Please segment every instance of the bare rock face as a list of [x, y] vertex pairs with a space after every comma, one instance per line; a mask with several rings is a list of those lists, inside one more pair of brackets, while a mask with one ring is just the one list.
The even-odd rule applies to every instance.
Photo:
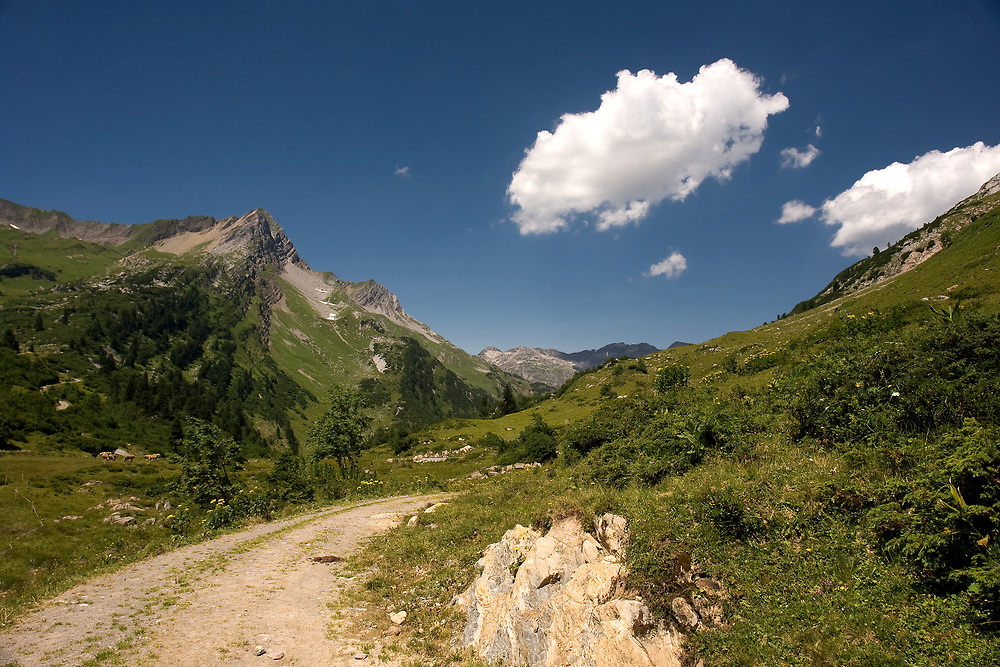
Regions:
[[624, 518], [608, 514], [598, 519], [600, 540], [583, 532], [580, 522], [575, 516], [557, 522], [545, 536], [519, 525], [507, 532], [499, 542], [488, 547], [477, 566], [482, 573], [457, 601], [466, 608], [467, 619], [462, 641], [492, 664], [567, 667], [681, 666], [683, 637], [676, 629], [656, 626], [648, 609], [641, 601], [622, 598], [626, 571], [623, 562], [627, 532]]

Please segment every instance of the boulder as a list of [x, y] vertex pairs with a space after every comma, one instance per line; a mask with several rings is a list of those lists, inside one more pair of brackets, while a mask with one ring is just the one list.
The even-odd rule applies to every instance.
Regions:
[[[641, 601], [622, 597], [625, 576], [624, 551], [627, 535], [624, 519], [611, 514], [600, 517], [598, 539], [583, 532], [579, 518], [571, 517], [557, 521], [545, 536], [519, 525], [508, 531], [498, 543], [489, 546], [477, 564], [480, 574], [465, 593], [455, 599], [465, 610], [467, 618], [462, 641], [488, 663], [553, 667], [619, 667], [660, 665], [681, 666], [683, 637], [676, 629], [656, 626], [648, 608]], [[604, 545], [614, 545], [614, 553]]]

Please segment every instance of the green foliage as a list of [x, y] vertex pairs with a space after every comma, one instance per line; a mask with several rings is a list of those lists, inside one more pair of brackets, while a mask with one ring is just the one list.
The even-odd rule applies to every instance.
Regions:
[[7, 278], [15, 278], [27, 276], [36, 281], [55, 281], [56, 277], [55, 273], [32, 264], [19, 262], [9, 262], [0, 266], [0, 280]]
[[502, 399], [498, 410], [499, 416], [502, 416], [512, 414], [517, 411], [517, 403], [510, 385], [506, 383], [504, 385]]
[[690, 377], [690, 371], [686, 366], [679, 364], [670, 364], [661, 369], [657, 374], [653, 387], [659, 392], [665, 392], [680, 387], [687, 387]]
[[555, 435], [555, 430], [549, 425], [544, 420], [537, 412], [533, 417], [533, 422], [523, 429], [518, 438], [517, 444], [523, 450], [526, 460], [530, 462], [544, 462], [556, 458], [558, 445]]
[[237, 456], [238, 448], [234, 440], [214, 425], [195, 418], [189, 418], [184, 425], [184, 435], [179, 452], [182, 462], [182, 470], [178, 485], [179, 490], [201, 507], [208, 507], [217, 502], [230, 500], [233, 495], [233, 484], [229, 472], [238, 466]]
[[20, 351], [20, 345], [12, 329], [8, 328], [4, 332], [2, 339], [0, 339], [0, 346], [11, 350], [17, 353]]
[[329, 406], [324, 414], [311, 425], [309, 431], [309, 442], [313, 459], [317, 461], [332, 459], [336, 464], [342, 476], [346, 478], [356, 477], [358, 456], [372, 420], [368, 410], [367, 400], [360, 393], [334, 385], [329, 389], [328, 400]]
[[274, 498], [284, 503], [303, 503], [312, 500], [315, 492], [313, 480], [309, 477], [308, 472], [301, 458], [290, 450], [282, 450], [273, 459], [273, 467], [266, 477], [266, 482]]
[[487, 393], [471, 386], [444, 365], [411, 337], [404, 337], [391, 344], [377, 344], [375, 351], [386, 359], [390, 370], [388, 374], [395, 374], [398, 379], [397, 385], [399, 397], [393, 421], [400, 427], [411, 430], [452, 417], [469, 417], [477, 414]]
[[849, 443], [881, 438], [892, 439], [897, 432], [912, 435], [960, 425], [967, 417], [990, 423], [1000, 417], [1000, 397], [992, 388], [1000, 371], [1000, 321], [973, 315], [952, 323], [946, 322], [913, 331], [899, 331], [895, 341], [885, 342], [886, 324], [872, 314], [858, 318], [849, 318], [825, 347], [776, 383], [779, 400], [787, 401], [789, 411], [798, 424], [798, 435], [813, 437], [824, 443]]
[[484, 434], [477, 442], [478, 446], [491, 449], [498, 451], [503, 451], [506, 447], [505, 441], [492, 431], [491, 431]]
[[998, 430], [981, 428], [974, 420], [967, 420], [961, 429], [944, 435], [934, 446], [934, 455], [925, 459], [905, 483], [901, 480], [888, 487], [881, 503], [871, 511], [868, 520], [884, 550], [908, 565], [916, 577], [935, 593], [966, 593], [992, 624], [1000, 620], [1000, 608], [995, 604], [1000, 595], [1000, 450], [997, 444]]

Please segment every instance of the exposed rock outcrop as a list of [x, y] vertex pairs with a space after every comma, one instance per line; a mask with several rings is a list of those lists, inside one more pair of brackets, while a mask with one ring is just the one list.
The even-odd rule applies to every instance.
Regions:
[[597, 538], [584, 532], [578, 518], [572, 517], [558, 521], [545, 536], [520, 525], [508, 531], [499, 542], [488, 547], [478, 564], [481, 574], [456, 602], [464, 607], [468, 616], [462, 640], [489, 663], [554, 667], [681, 665], [683, 634], [674, 626], [655, 622], [648, 608], [640, 600], [623, 598], [625, 574], [624, 552], [629, 538], [623, 518], [606, 514], [595, 523]]
[[532, 348], [521, 346], [504, 351], [492, 346], [481, 351], [478, 356], [488, 362], [506, 371], [517, 374], [532, 382], [543, 384], [554, 388], [560, 386], [572, 377], [578, 371], [595, 367], [613, 358], [627, 357], [636, 358], [657, 352], [658, 348], [645, 343], [634, 344], [614, 343], [599, 348], [572, 353], [565, 353], [555, 349]]

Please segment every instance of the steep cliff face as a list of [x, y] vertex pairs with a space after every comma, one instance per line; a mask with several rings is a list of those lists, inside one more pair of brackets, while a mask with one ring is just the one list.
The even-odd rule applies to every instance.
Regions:
[[486, 361], [507, 371], [519, 375], [532, 382], [540, 383], [556, 389], [575, 374], [578, 369], [573, 363], [558, 356], [558, 351], [520, 346], [505, 352], [491, 346], [480, 352], [478, 356]]
[[442, 337], [432, 331], [426, 325], [412, 317], [403, 309], [397, 297], [383, 285], [370, 280], [360, 283], [338, 282], [338, 286], [350, 300], [369, 313], [382, 315], [399, 325], [439, 342], [445, 341]]

